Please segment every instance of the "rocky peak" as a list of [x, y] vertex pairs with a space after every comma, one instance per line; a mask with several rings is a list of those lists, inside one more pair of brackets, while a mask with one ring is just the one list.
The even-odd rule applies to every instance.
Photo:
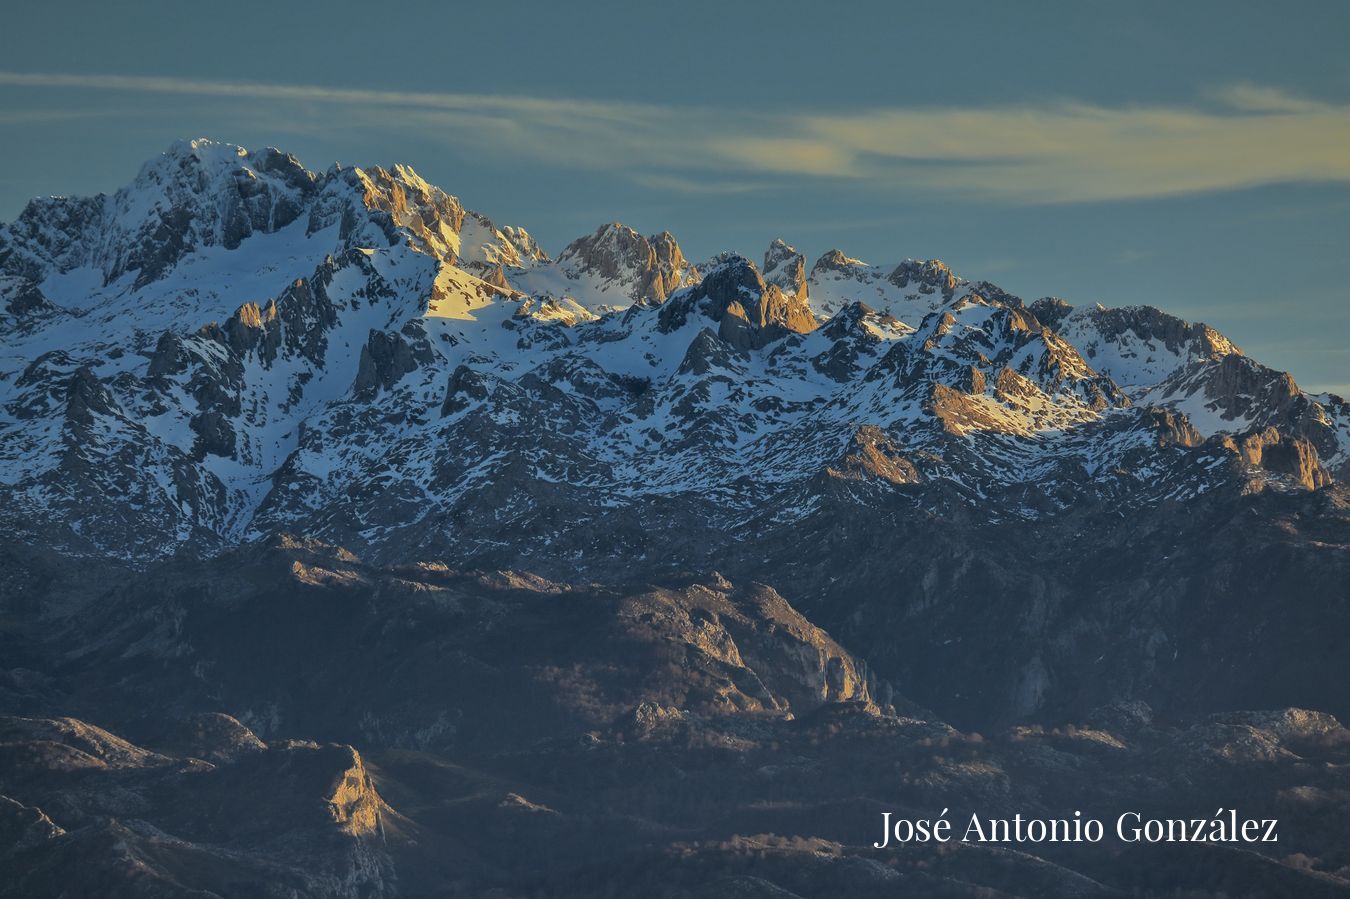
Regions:
[[56, 308], [42, 292], [38, 284], [31, 279], [20, 277], [0, 277], [0, 301], [5, 311], [19, 321], [31, 320], [55, 312]]
[[[1139, 306], [1114, 308], [1095, 305], [1084, 310], [1085, 316], [1093, 321], [1105, 340], [1118, 342], [1122, 336], [1129, 334], [1137, 339], [1159, 344], [1176, 354], [1188, 354], [1193, 358], [1214, 358], [1230, 354], [1241, 354], [1241, 350], [1217, 330], [1201, 322], [1192, 323], [1151, 306]], [[1073, 308], [1059, 300], [1059, 306], [1072, 312]]]
[[17, 220], [6, 226], [0, 226], [0, 271], [30, 281], [41, 281], [49, 271], [64, 272], [91, 263], [94, 255], [92, 249], [99, 239], [107, 217], [110, 198], [100, 193], [93, 197], [70, 197], [58, 196], [35, 199], [27, 203]]
[[192, 194], [203, 194], [222, 185], [221, 178], [239, 178], [244, 183], [254, 179], [268, 179], [302, 193], [312, 189], [317, 179], [315, 175], [304, 168], [296, 157], [269, 147], [255, 153], [236, 145], [200, 138], [175, 141], [166, 151], [143, 165], [127, 192], [157, 194], [170, 198], [185, 199]]
[[808, 290], [805, 265], [805, 257], [781, 239], [775, 239], [766, 251], [764, 259], [763, 276], [766, 283], [778, 286], [786, 296], [803, 299], [808, 299]]
[[865, 304], [855, 301], [844, 307], [822, 324], [817, 333], [831, 341], [829, 348], [810, 359], [814, 369], [837, 382], [846, 384], [862, 371], [865, 363], [878, 355], [884, 340], [896, 340], [908, 334], [913, 330], [888, 314], [877, 312]]
[[678, 289], [697, 282], [699, 277], [697, 269], [687, 261], [674, 237], [667, 230], [647, 238], [654, 252], [654, 268], [647, 279], [648, 285], [644, 287], [645, 295], [651, 297], [650, 302], [662, 302]]
[[682, 325], [694, 309], [719, 323], [719, 337], [740, 349], [759, 348], [790, 333], [806, 333], [816, 328], [816, 320], [803, 300], [787, 297], [777, 285], [766, 284], [753, 263], [743, 257], [732, 255], [705, 273], [701, 282], [676, 295], [662, 311], [660, 326], [663, 330], [671, 330]]
[[306, 170], [294, 156], [269, 147], [255, 153], [234, 145], [202, 139], [174, 143], [166, 152], [146, 163], [132, 182], [112, 195], [78, 199], [58, 197], [32, 201], [16, 223], [0, 228], [0, 272], [39, 282], [48, 274], [84, 267], [98, 268], [106, 286], [133, 272], [135, 290], [160, 280], [189, 255], [211, 249], [234, 250], [255, 234], [272, 234], [303, 220], [308, 238], [335, 228], [337, 239], [330, 251], [408, 244], [420, 251], [486, 276], [505, 267], [529, 266], [548, 259], [526, 230], [515, 228], [498, 229], [487, 217], [466, 209], [457, 198], [426, 182], [409, 166], [359, 168], [334, 166], [321, 176]]
[[150, 283], [175, 264], [183, 254], [197, 248], [217, 246], [233, 250], [254, 233], [271, 233], [296, 221], [316, 191], [316, 178], [293, 157], [270, 147], [255, 154], [236, 146], [201, 139], [175, 144], [166, 153], [146, 165], [131, 186], [113, 196], [111, 213], [116, 229], [131, 236], [129, 253], [104, 261], [106, 280], [113, 281], [128, 271], [137, 271], [137, 284]]
[[500, 228], [501, 233], [513, 247], [517, 249], [521, 260], [519, 264], [523, 265], [533, 262], [550, 262], [548, 255], [533, 237], [523, 228], [507, 225]]
[[1316, 449], [1310, 441], [1295, 435], [1283, 434], [1274, 426], [1240, 435], [1222, 438], [1222, 445], [1234, 454], [1242, 465], [1260, 468], [1275, 474], [1285, 475], [1302, 488], [1312, 490], [1332, 483], [1332, 477], [1322, 466]]
[[631, 228], [618, 222], [613, 222], [601, 226], [592, 234], [575, 240], [559, 254], [558, 261], [576, 271], [594, 273], [608, 280], [617, 280], [633, 274], [650, 272], [656, 265], [655, 251], [648, 240]]
[[1102, 306], [1074, 307], [1056, 298], [1044, 298], [1030, 305], [1034, 314], [1075, 346], [1092, 365], [1136, 395], [1163, 382], [1193, 363], [1216, 361], [1227, 355], [1241, 355], [1241, 350], [1216, 330], [1202, 323], [1191, 323], [1152, 307], [1140, 306], [1110, 309]]
[[935, 290], [950, 299], [956, 287], [960, 281], [945, 263], [935, 259], [920, 261], [907, 259], [902, 262], [887, 276], [887, 280], [901, 288], [907, 287], [912, 283], [917, 284], [921, 293]]
[[366, 400], [372, 398], [380, 389], [389, 390], [406, 374], [415, 370], [417, 366], [411, 346], [398, 334], [372, 330], [366, 345], [362, 347], [357, 375], [353, 385], [353, 394]]
[[135, 271], [137, 287], [150, 283], [172, 268], [183, 255], [203, 247], [234, 249], [252, 234], [273, 232], [296, 221], [317, 191], [315, 176], [305, 170], [294, 157], [271, 148], [253, 154], [238, 146], [201, 139], [177, 142], [164, 153], [144, 165], [132, 183], [113, 195], [76, 200], [57, 198], [32, 201], [16, 224], [0, 233], [0, 263], [9, 271], [33, 276], [47, 269], [63, 271], [82, 266], [99, 267], [107, 284]]
[[675, 290], [697, 281], [698, 273], [684, 257], [674, 237], [668, 231], [646, 238], [627, 226], [614, 222], [602, 226], [592, 234], [572, 242], [559, 254], [558, 263], [574, 277], [583, 274], [592, 275], [604, 283], [619, 285], [633, 302], [661, 304]]
[[[24, 759], [19, 782], [12, 763], [4, 772], [5, 792], [22, 798], [0, 797], [0, 833], [13, 838], [4, 846], [8, 891], [20, 895], [94, 894], [116, 892], [169, 896], [229, 892], [224, 883], [260, 884], [281, 879], [292, 897], [386, 897], [394, 869], [384, 849], [384, 805], [359, 754], [349, 746], [287, 740], [265, 745], [228, 715], [199, 715], [194, 724], [211, 718], [184, 748], [192, 754], [179, 757], [153, 752], [78, 719], [0, 717], [6, 760]], [[230, 872], [214, 889], [197, 888], [212, 881], [214, 870]], [[19, 863], [8, 853], [20, 848], [38, 864]], [[175, 727], [171, 712], [157, 716], [157, 727]], [[234, 742], [232, 750], [212, 752], [221, 742]], [[68, 828], [55, 823], [42, 809], [50, 809]]]
[[[409, 166], [397, 164], [388, 170], [378, 167], [345, 170], [341, 178], [359, 194], [363, 209], [388, 217], [383, 227], [390, 242], [403, 239], [417, 249], [501, 286], [507, 286], [501, 269], [526, 267], [547, 260], [547, 256], [526, 230], [509, 226], [499, 228], [481, 213], [466, 209], [459, 199], [428, 183]], [[344, 220], [361, 219], [363, 210], [351, 207], [344, 211]], [[311, 232], [333, 220], [330, 213], [311, 223]], [[361, 240], [348, 240], [348, 246], [362, 246]]]
[[753, 263], [744, 257], [733, 255], [704, 275], [700, 292], [718, 305], [719, 311], [731, 303], [743, 300], [752, 300], [767, 289], [766, 283]]
[[831, 249], [818, 258], [812, 267], [811, 272], [812, 279], [824, 273], [835, 272], [849, 274], [859, 267], [865, 267], [865, 263], [860, 260], [848, 257], [840, 249]]
[[1029, 309], [1046, 327], [1057, 328], [1060, 322], [1072, 312], [1074, 307], [1061, 298], [1055, 297], [1044, 297], [1030, 304]]
[[707, 328], [703, 328], [697, 333], [687, 349], [677, 371], [681, 374], [690, 374], [701, 377], [713, 371], [733, 371], [738, 370], [734, 349], [724, 340]]
[[1192, 361], [1180, 367], [1165, 380], [1142, 395], [1146, 402], [1185, 410], [1207, 436], [1219, 432], [1239, 433], [1248, 429], [1274, 427], [1287, 436], [1296, 436], [1307, 440], [1334, 472], [1343, 464], [1346, 450], [1340, 435], [1343, 410], [1334, 414], [1331, 408], [1301, 390], [1290, 374], [1267, 367], [1235, 351]]
[[228, 763], [238, 758], [266, 750], [267, 746], [255, 734], [236, 719], [223, 713], [204, 712], [191, 715], [182, 721], [174, 722], [172, 728], [161, 741], [165, 749], [175, 753], [216, 763]]
[[408, 166], [395, 165], [392, 170], [376, 167], [347, 170], [345, 180], [359, 191], [365, 208], [387, 214], [393, 226], [407, 232], [414, 246], [441, 259], [454, 262], [460, 250], [459, 234], [465, 223], [466, 211], [458, 199], [427, 183]]
[[933, 414], [949, 422], [961, 417], [967, 426], [997, 427], [998, 416], [978, 402], [961, 400], [959, 394], [982, 395], [991, 383], [997, 400], [1032, 413], [1050, 396], [1060, 396], [1068, 407], [1080, 407], [1077, 416], [1130, 402], [1114, 382], [1093, 370], [1072, 346], [1045, 327], [1023, 306], [1006, 304], [971, 293], [959, 297], [925, 318], [913, 335], [896, 346], [887, 365], [898, 372], [902, 384], [932, 385], [938, 389]]
[[1194, 447], [1201, 445], [1204, 438], [1194, 427], [1185, 415], [1165, 408], [1150, 407], [1142, 410], [1144, 417], [1141, 425], [1156, 436], [1157, 445], [1161, 447], [1173, 446]]

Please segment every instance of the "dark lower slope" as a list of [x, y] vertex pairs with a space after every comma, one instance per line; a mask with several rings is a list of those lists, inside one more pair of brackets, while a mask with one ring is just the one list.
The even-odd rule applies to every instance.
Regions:
[[55, 677], [86, 713], [151, 736], [160, 717], [225, 707], [264, 737], [294, 733], [411, 749], [501, 749], [603, 725], [645, 703], [707, 713], [740, 712], [781, 716], [809, 712], [826, 702], [857, 701], [872, 709], [892, 703], [891, 691], [825, 633], [807, 621], [772, 589], [760, 585], [734, 586], [718, 576], [668, 587], [569, 587], [523, 573], [462, 573], [434, 563], [390, 569], [366, 566], [341, 549], [284, 537], [210, 561], [171, 563], [120, 583], [67, 622], [52, 646]]
[[752, 577], [777, 585], [792, 602], [914, 699], [960, 725], [979, 727], [1019, 720], [1075, 720], [1099, 705], [1121, 698], [1144, 699], [1161, 713], [1187, 716], [1240, 708], [1311, 707], [1350, 717], [1350, 659], [1343, 650], [1350, 633], [1350, 490], [1336, 485], [1315, 491], [1225, 490], [1128, 513], [1090, 506], [1047, 522], [976, 523], [954, 511], [924, 513], [878, 494], [872, 502], [858, 502], [858, 494], [822, 507], [793, 534], [764, 528], [758, 544], [734, 560], [717, 560], [731, 578]]
[[[847, 702], [796, 720], [741, 714], [704, 717], [654, 707], [578, 738], [544, 741], [526, 750], [468, 753], [371, 749], [369, 769], [351, 748], [277, 739], [266, 745], [224, 715], [197, 716], [154, 753], [75, 720], [1, 718], [1, 896], [597, 896], [1128, 896], [1350, 896], [1346, 793], [1350, 735], [1328, 716], [1296, 711], [1222, 715], [1183, 727], [1155, 727], [1139, 716], [1075, 728], [1011, 730], [987, 737], [959, 733], [940, 723], [880, 717]], [[926, 818], [945, 810], [961, 833], [971, 818], [1071, 818], [1075, 808], [1105, 820], [1109, 836], [1100, 844], [959, 843], [875, 849], [883, 812]], [[1244, 817], [1279, 819], [1278, 844], [1125, 844], [1114, 838], [1114, 819], [1129, 810], [1147, 817], [1210, 818], [1215, 807], [1238, 808]]]
[[267, 746], [227, 716], [204, 716], [183, 725], [188, 732], [180, 754], [153, 753], [80, 720], [0, 717], [0, 871], [0, 897], [71, 896], [204, 897], [221, 895], [266, 897], [393, 896], [397, 883], [384, 841], [385, 808], [357, 752], [350, 747], [283, 740]]
[[[0, 896], [629, 896], [921, 896], [1082, 895], [1309, 896], [1350, 894], [1350, 735], [1328, 714], [1296, 710], [1159, 717], [1142, 702], [1114, 701], [1065, 723], [956, 730], [912, 702], [768, 587], [713, 576], [663, 585], [567, 587], [524, 574], [470, 574], [435, 565], [377, 569], [324, 544], [282, 539], [208, 562], [172, 562], [144, 575], [81, 577], [72, 567], [12, 550], [5, 560], [6, 646], [0, 721]], [[1101, 844], [962, 844], [877, 850], [882, 813], [931, 818], [946, 808], [959, 834], [975, 812], [983, 818], [1097, 816], [1107, 823]], [[1116, 816], [1211, 817], [1219, 807], [1281, 822], [1276, 844], [1126, 845], [1112, 836]]]

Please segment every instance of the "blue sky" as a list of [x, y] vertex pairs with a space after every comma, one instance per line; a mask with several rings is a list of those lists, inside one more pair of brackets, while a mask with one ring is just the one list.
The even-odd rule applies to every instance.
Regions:
[[500, 223], [526, 226], [552, 252], [604, 221], [621, 220], [647, 233], [669, 228], [695, 260], [729, 248], [757, 257], [772, 238], [783, 237], [813, 258], [833, 246], [873, 263], [939, 256], [967, 277], [988, 278], [1029, 299], [1053, 293], [1076, 303], [1152, 304], [1217, 326], [1260, 360], [1291, 371], [1303, 386], [1350, 393], [1350, 40], [1350, 5], [1321, 2], [1266, 8], [1234, 3], [679, 3], [329, 3], [7, 3], [0, 46], [0, 219], [12, 219], [31, 195], [112, 191], [175, 138], [200, 136], [294, 151], [310, 166], [404, 162]]

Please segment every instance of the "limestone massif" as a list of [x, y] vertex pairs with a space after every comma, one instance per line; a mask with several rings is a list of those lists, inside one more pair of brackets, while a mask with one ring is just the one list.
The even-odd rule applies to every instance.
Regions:
[[[832, 249], [813, 263], [780, 239], [757, 262], [735, 251], [691, 263], [674, 237], [607, 224], [550, 257], [525, 229], [497, 224], [402, 166], [310, 171], [286, 153], [195, 140], [174, 145], [111, 197], [35, 199], [0, 235], [0, 685], [0, 831], [14, 836], [0, 860], [11, 896], [103, 889], [117, 895], [592, 895], [602, 886], [625, 894], [798, 895], [982, 894], [1148, 894], [1179, 882], [1140, 874], [1139, 860], [1190, 870], [1189, 888], [1217, 893], [1245, 881], [1299, 896], [1345, 892], [1344, 822], [1325, 818], [1343, 792], [1350, 567], [1350, 405], [1250, 359], [1215, 329], [1150, 307], [1119, 309], [1019, 297], [929, 259], [871, 265]], [[1279, 853], [1185, 856], [979, 849], [901, 858], [868, 851], [879, 807], [1041, 808], [1140, 801], [1165, 809], [1238, 801], [1245, 785], [1258, 805], [1295, 823]], [[535, 864], [524, 874], [507, 850], [524, 839]]]

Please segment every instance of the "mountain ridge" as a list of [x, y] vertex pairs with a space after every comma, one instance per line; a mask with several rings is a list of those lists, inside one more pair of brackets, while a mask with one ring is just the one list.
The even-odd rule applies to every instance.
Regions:
[[[769, 280], [745, 257], [724, 255], [699, 267], [689, 264], [668, 232], [649, 239], [613, 223], [550, 258], [521, 228], [499, 228], [404, 167], [307, 172], [293, 156], [198, 140], [176, 144], [121, 191], [98, 199], [35, 201], [0, 234], [5, 340], [13, 349], [3, 373], [5, 495], [24, 518], [66, 533], [55, 545], [147, 561], [188, 545], [218, 549], [284, 526], [324, 534], [323, 518], [353, 516], [369, 524], [339, 537], [374, 549], [382, 540], [375, 515], [354, 510], [361, 494], [380, 494], [421, 520], [449, 512], [510, 460], [506, 446], [540, 440], [553, 456], [519, 470], [535, 491], [563, 492], [599, 511], [612, 495], [721, 493], [720, 503], [747, 509], [773, 500], [774, 486], [810, 478], [865, 422], [919, 458], [914, 470], [953, 480], [992, 516], [1035, 517], [1060, 502], [996, 502], [993, 495], [1029, 486], [1026, 467], [1078, 465], [1098, 487], [1068, 480], [1059, 489], [1144, 502], [1149, 486], [1103, 476], [1103, 459], [1141, 456], [1153, 406], [1178, 419], [1171, 431], [1200, 434], [1155, 449], [1146, 465], [1191, 490], [1209, 489], [1219, 462], [1255, 483], [1316, 487], [1346, 478], [1350, 409], [1340, 397], [1309, 397], [1288, 377], [1251, 361], [1216, 331], [1143, 306], [1115, 311], [1042, 300], [1029, 304], [987, 282], [966, 282], [936, 260], [870, 267], [833, 250], [811, 267], [782, 240], [769, 246]], [[419, 452], [408, 441], [476, 449], [478, 463], [461, 467]], [[363, 429], [335, 468], [325, 452], [359, 421]], [[516, 431], [487, 402], [551, 425]], [[110, 495], [107, 466], [121, 466], [130, 484]], [[111, 536], [130, 527], [143, 536], [120, 548]], [[100, 525], [89, 510], [116, 494]], [[1253, 441], [1295, 449], [1255, 452]], [[456, 423], [485, 424], [461, 438]], [[734, 486], [751, 469], [755, 489]], [[1172, 476], [1178, 451], [1190, 461]], [[753, 461], [729, 466], [728, 452]]]

